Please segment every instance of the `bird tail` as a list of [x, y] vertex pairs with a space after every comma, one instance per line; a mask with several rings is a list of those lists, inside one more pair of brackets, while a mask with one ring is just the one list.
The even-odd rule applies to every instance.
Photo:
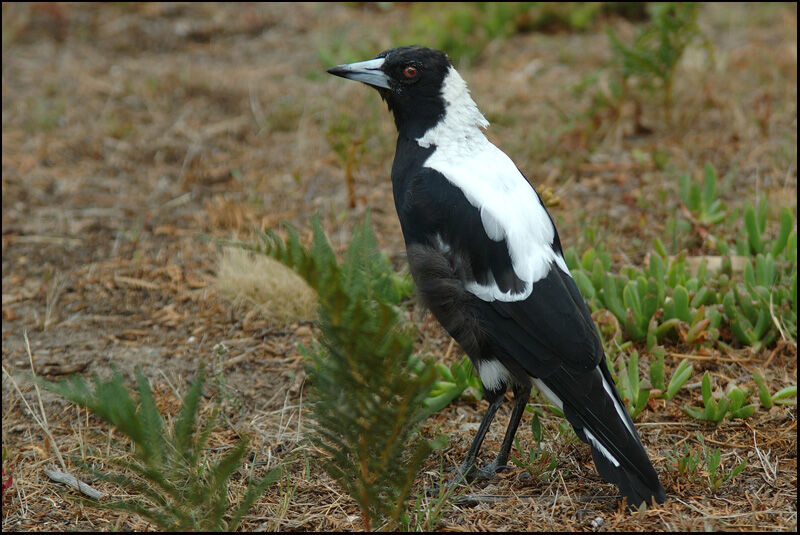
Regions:
[[563, 368], [541, 380], [563, 404], [563, 412], [581, 440], [590, 445], [595, 465], [600, 475], [607, 481], [616, 485], [627, 501], [629, 507], [638, 507], [643, 503], [650, 505], [654, 499], [658, 503], [664, 503], [666, 496], [664, 489], [615, 387], [603, 357], [599, 365], [591, 371], [576, 374]]

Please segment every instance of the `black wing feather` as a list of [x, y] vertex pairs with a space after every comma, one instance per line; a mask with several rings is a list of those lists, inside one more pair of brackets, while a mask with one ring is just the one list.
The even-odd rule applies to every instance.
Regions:
[[[488, 304], [502, 320], [513, 323], [519, 332], [510, 331], [511, 336], [516, 335], [523, 346], [527, 346], [532, 342], [545, 347], [560, 359], [560, 364], [587, 371], [596, 367], [603, 355], [602, 346], [588, 310], [578, 291], [573, 279], [553, 263], [546, 277], [533, 284], [531, 295], [526, 300], [509, 302], [495, 301]], [[536, 369], [536, 362], [530, 362], [530, 369], [524, 364], [531, 356], [515, 355], [530, 374], [536, 377], [543, 377], [543, 370]]]

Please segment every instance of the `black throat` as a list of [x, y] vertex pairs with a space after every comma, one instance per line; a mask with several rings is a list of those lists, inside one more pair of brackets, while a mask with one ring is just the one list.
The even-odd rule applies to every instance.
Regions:
[[415, 140], [423, 136], [429, 129], [434, 127], [445, 116], [445, 103], [441, 95], [429, 97], [411, 99], [405, 93], [391, 93], [385, 90], [380, 90], [381, 96], [392, 113], [399, 137]]

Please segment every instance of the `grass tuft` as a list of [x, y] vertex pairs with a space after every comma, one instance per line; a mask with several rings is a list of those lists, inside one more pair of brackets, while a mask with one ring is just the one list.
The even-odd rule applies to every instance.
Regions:
[[298, 321], [312, 319], [316, 312], [316, 294], [299, 276], [279, 262], [271, 258], [252, 254], [237, 248], [223, 248], [220, 256], [216, 284], [221, 293], [249, 312], [254, 310], [264, 318], [278, 324], [287, 325]]

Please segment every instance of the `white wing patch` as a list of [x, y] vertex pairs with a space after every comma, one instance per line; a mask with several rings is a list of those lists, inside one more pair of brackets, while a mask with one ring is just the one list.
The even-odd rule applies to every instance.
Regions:
[[620, 464], [614, 456], [603, 446], [587, 428], [584, 428], [583, 431], [585, 435], [593, 447], [600, 451], [601, 454], [614, 464], [615, 468], [620, 466]]
[[563, 412], [563, 403], [560, 399], [544, 382], [537, 378], [531, 377], [534, 384], [545, 396], [548, 400], [552, 402], [557, 408]]
[[609, 385], [599, 368], [595, 370], [601, 377], [603, 386], [612, 401], [617, 412], [621, 420], [626, 426], [626, 427], [631, 433], [634, 438], [639, 437], [629, 422], [624, 408], [620, 405], [612, 391], [613, 387]]
[[482, 223], [489, 238], [497, 242], [502, 241], [505, 237], [505, 231], [500, 220], [497, 219], [486, 206], [483, 206], [480, 211]]
[[506, 368], [498, 360], [487, 360], [485, 361], [480, 361], [478, 368], [479, 375], [484, 387], [490, 390], [497, 390], [504, 384], [508, 383], [510, 379], [510, 374]]
[[442, 95], [446, 104], [444, 118], [416, 141], [423, 147], [436, 146], [424, 165], [439, 172], [464, 193], [468, 201], [480, 211], [482, 224], [489, 238], [496, 241], [506, 240], [514, 272], [525, 285], [522, 292], [503, 292], [491, 278], [488, 284], [471, 283], [466, 286], [467, 290], [483, 300], [518, 301], [530, 297], [533, 283], [545, 277], [554, 263], [565, 273], [569, 273], [563, 258], [551, 248], [555, 231], [548, 215], [533, 189], [510, 158], [487, 139], [481, 129], [489, 125], [470, 96], [466, 84], [452, 66], [443, 83]]

